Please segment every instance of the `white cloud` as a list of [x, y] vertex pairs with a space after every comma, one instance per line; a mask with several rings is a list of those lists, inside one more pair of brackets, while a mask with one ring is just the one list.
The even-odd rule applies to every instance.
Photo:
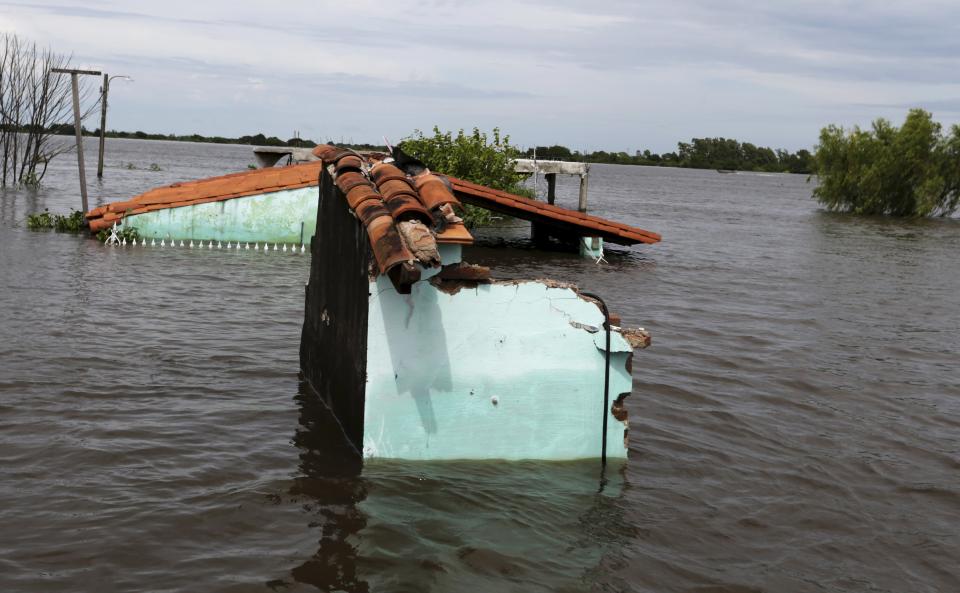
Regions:
[[940, 0], [884, 3], [831, 0], [760, 3], [733, 0], [720, 4], [707, 0], [672, 2], [479, 1], [453, 0], [374, 2], [289, 1], [279, 5], [225, 1], [109, 1], [39, 0], [29, 3], [0, 3], [0, 27], [75, 54], [83, 64], [134, 76], [136, 83], [114, 87], [111, 121], [119, 128], [235, 135], [259, 131], [286, 137], [294, 128], [321, 137], [345, 135], [359, 141], [402, 136], [414, 128], [500, 126], [521, 143], [565, 143], [575, 147], [668, 150], [691, 136], [720, 135], [791, 148], [809, 146], [824, 123], [863, 123], [876, 116], [896, 117], [906, 104], [925, 104], [942, 108], [941, 121], [955, 123], [960, 43], [951, 23], [960, 20], [960, 4]]

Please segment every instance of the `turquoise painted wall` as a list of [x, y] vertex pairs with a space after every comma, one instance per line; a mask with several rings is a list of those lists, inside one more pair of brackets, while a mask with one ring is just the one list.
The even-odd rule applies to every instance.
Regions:
[[159, 239], [236, 241], [254, 243], [258, 242], [302, 244], [308, 245], [315, 232], [317, 212], [318, 188], [314, 186], [291, 190], [287, 190], [189, 206], [163, 209], [126, 217], [124, 224], [137, 229], [142, 237]]
[[[421, 460], [460, 459], [512, 459], [568, 460], [600, 457], [603, 407], [604, 344], [603, 317], [598, 307], [567, 288], [552, 288], [540, 282], [496, 283], [448, 294], [423, 281], [416, 283], [410, 295], [399, 295], [383, 277], [371, 285], [364, 437], [364, 457]], [[619, 333], [612, 333], [610, 402], [631, 389], [632, 379], [625, 366], [631, 347]], [[625, 425], [608, 412], [607, 446], [609, 458], [626, 458]]]
[[579, 252], [581, 256], [588, 257], [595, 260], [603, 257], [604, 253], [603, 244], [603, 239], [600, 237], [580, 237], [579, 242]]

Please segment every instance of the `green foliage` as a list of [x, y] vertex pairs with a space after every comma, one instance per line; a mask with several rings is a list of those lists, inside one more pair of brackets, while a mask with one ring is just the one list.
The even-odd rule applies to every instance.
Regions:
[[735, 139], [717, 138], [695, 138], [689, 143], [678, 143], [678, 156], [683, 166], [694, 168], [714, 168], [732, 170], [748, 170], [775, 171], [779, 169], [779, 162], [776, 154], [772, 149], [765, 147], [758, 147], [750, 143], [741, 143]]
[[236, 140], [238, 144], [247, 144], [259, 146], [285, 146], [288, 144], [275, 136], [267, 137], [263, 133], [259, 133], [252, 136], [242, 136]]
[[313, 148], [318, 144], [309, 139], [305, 139], [298, 137], [294, 137], [286, 140], [286, 145], [292, 147]]
[[[412, 136], [404, 139], [401, 145], [404, 152], [424, 162], [431, 170], [504, 191], [529, 196], [530, 191], [522, 186], [522, 177], [516, 173], [513, 161], [521, 156], [520, 151], [510, 143], [508, 135], [501, 135], [499, 128], [494, 128], [490, 136], [476, 128], [469, 134], [460, 129], [456, 134], [449, 131], [444, 132], [435, 126], [431, 136], [425, 136], [421, 130], [415, 130]], [[491, 223], [492, 215], [488, 210], [467, 205], [464, 214], [465, 223], [471, 227], [480, 226]]]
[[552, 160], [570, 160], [597, 163], [659, 166], [675, 166], [688, 168], [801, 173], [810, 173], [811, 155], [808, 150], [800, 150], [794, 153], [781, 149], [776, 150], [724, 138], [694, 138], [688, 143], [678, 142], [678, 151], [659, 155], [648, 150], [638, 151], [633, 155], [623, 152], [609, 152], [601, 150], [588, 153], [581, 153], [560, 145], [544, 146], [528, 149], [524, 153], [524, 157]]
[[473, 228], [490, 225], [493, 221], [493, 216], [492, 212], [486, 209], [467, 204], [465, 204], [462, 214], [462, 218], [465, 225], [469, 228]]
[[151, 163], [150, 167], [149, 165], [149, 170], [151, 171], [158, 172], [164, 170], [156, 163]]
[[35, 189], [40, 187], [41, 183], [40, 178], [35, 171], [28, 171], [23, 175], [21, 179], [21, 183], [26, 187]]
[[58, 135], [73, 135], [75, 132], [75, 125], [68, 123], [60, 123], [49, 126], [48, 130], [51, 134]]
[[[129, 243], [136, 239], [140, 240], [140, 236], [136, 228], [124, 226], [120, 225], [117, 229], [117, 236], [121, 241], [125, 239]], [[96, 236], [101, 242], [105, 242], [110, 237], [111, 229], [103, 229], [98, 232]]]
[[539, 159], [552, 160], [572, 160], [574, 155], [569, 148], [561, 145], [554, 145], [552, 146], [538, 146], [534, 149], [528, 149], [523, 155], [531, 159], [534, 155]]
[[43, 212], [28, 215], [27, 220], [27, 228], [33, 230], [44, 230], [51, 229], [62, 232], [80, 233], [85, 227], [85, 219], [82, 212], [74, 210], [68, 215], [51, 214], [46, 208]]
[[28, 215], [27, 220], [27, 228], [33, 230], [54, 229], [53, 215], [46, 209], [42, 212]]
[[512, 192], [520, 187], [522, 177], [515, 172], [513, 161], [521, 156], [519, 150], [509, 143], [509, 136], [502, 135], [497, 127], [492, 130], [492, 138], [475, 127], [470, 135], [459, 129], [455, 136], [452, 132], [443, 132], [437, 127], [433, 127], [433, 136], [426, 136], [419, 130], [415, 130], [412, 136], [403, 140], [401, 146], [405, 152], [424, 162], [431, 170], [494, 188]]
[[85, 227], [85, 220], [83, 212], [72, 210], [69, 215], [54, 215], [54, 229], [59, 232], [63, 232], [80, 233]]
[[933, 120], [931, 114], [921, 109], [911, 109], [900, 129], [883, 118], [874, 121], [869, 131], [855, 127], [849, 131], [834, 125], [823, 128], [814, 158], [815, 170], [820, 182], [813, 192], [814, 197], [829, 210], [865, 214], [877, 214], [899, 216], [945, 216], [954, 212], [960, 204], [960, 126], [953, 126], [949, 134], [944, 134], [941, 125]]

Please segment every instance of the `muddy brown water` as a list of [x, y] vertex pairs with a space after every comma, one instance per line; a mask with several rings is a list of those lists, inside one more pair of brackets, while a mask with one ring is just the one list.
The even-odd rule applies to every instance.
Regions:
[[[601, 294], [625, 322], [650, 329], [654, 345], [635, 358], [629, 463], [600, 478], [598, 463], [375, 463], [356, 473], [329, 417], [298, 385], [298, 346], [308, 259], [300, 255], [159, 248], [111, 249], [75, 236], [27, 231], [23, 219], [36, 210], [62, 211], [79, 203], [74, 162], [67, 155], [55, 163], [40, 192], [6, 191], [0, 207], [0, 591], [629, 591], [752, 592], [827, 591], [956, 592], [960, 582], [960, 220], [897, 221], [836, 216], [819, 211], [802, 176], [738, 174], [595, 165], [590, 186], [592, 210], [664, 234], [660, 245], [616, 250], [601, 264], [564, 254], [542, 255], [518, 245], [472, 248], [466, 256], [505, 277], [553, 277]], [[92, 181], [91, 204], [127, 197], [156, 185], [244, 169], [252, 160], [249, 147], [111, 140], [104, 182]], [[560, 179], [560, 203], [575, 205], [576, 183]]]

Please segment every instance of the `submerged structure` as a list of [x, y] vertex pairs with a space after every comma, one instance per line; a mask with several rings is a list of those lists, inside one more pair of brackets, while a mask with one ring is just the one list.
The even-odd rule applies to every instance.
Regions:
[[631, 393], [633, 350], [650, 344], [644, 330], [625, 330], [600, 299], [568, 284], [549, 280], [498, 280], [490, 269], [464, 262], [463, 249], [474, 241], [456, 211], [465, 202], [525, 219], [554, 234], [587, 242], [654, 243], [660, 236], [630, 226], [436, 174], [411, 159], [394, 159], [387, 155], [366, 155], [324, 144], [315, 150], [318, 161], [278, 168], [262, 169], [155, 189], [127, 201], [104, 205], [86, 214], [93, 232], [120, 223], [134, 227], [143, 238], [309, 245], [312, 257], [300, 351], [302, 377], [337, 416], [349, 440], [363, 457], [420, 460], [457, 459], [529, 459], [562, 460], [599, 457], [624, 458], [627, 453], [628, 420], [624, 400]]
[[[496, 280], [489, 269], [463, 262], [463, 246], [473, 242], [454, 212], [462, 182], [444, 180], [418, 164], [399, 166], [328, 146], [316, 149], [324, 164], [320, 178], [316, 236], [311, 247], [312, 258], [301, 344], [301, 367], [305, 379], [336, 414], [348, 436], [365, 458], [436, 459], [568, 459], [627, 456], [627, 413], [623, 403], [633, 387], [630, 371], [633, 349], [648, 344], [647, 334], [616, 329], [596, 300], [563, 283], [541, 280]], [[512, 199], [492, 193], [490, 199], [503, 198], [506, 208], [517, 207]], [[474, 193], [492, 192], [471, 184]], [[573, 218], [557, 223], [580, 226]]]
[[[127, 200], [113, 202], [93, 209], [85, 214], [91, 231], [95, 233], [117, 224], [136, 228], [141, 237], [157, 240], [211, 241], [309, 245], [315, 231], [319, 176], [323, 163], [319, 160], [293, 165], [252, 170], [155, 188]], [[537, 238], [557, 238], [572, 244], [580, 244], [581, 252], [595, 257], [600, 254], [604, 242], [625, 245], [660, 242], [658, 234], [545, 202], [515, 195], [451, 177], [445, 177], [454, 195], [461, 202], [531, 222]]]
[[246, 171], [217, 177], [179, 183], [153, 189], [128, 200], [114, 202], [95, 208], [86, 214], [90, 229], [94, 233], [117, 224], [136, 228], [140, 237], [159, 240], [234, 241], [307, 245], [314, 233], [316, 217], [317, 185], [321, 163], [314, 162], [287, 167]]

